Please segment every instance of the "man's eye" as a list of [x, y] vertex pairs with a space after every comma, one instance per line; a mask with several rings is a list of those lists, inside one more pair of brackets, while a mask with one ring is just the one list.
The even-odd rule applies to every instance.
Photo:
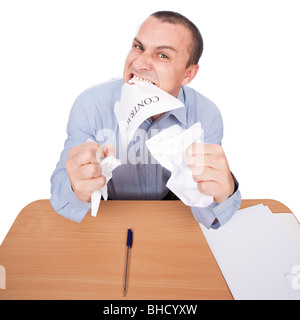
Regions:
[[160, 56], [159, 57], [163, 58], [164, 59], [168, 59], [168, 56], [162, 53], [158, 55]]
[[139, 45], [134, 45], [135, 48], [142, 51], [144, 49]]

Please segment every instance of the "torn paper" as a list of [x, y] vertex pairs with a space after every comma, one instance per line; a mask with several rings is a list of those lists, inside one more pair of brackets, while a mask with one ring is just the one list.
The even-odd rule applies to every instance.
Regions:
[[124, 83], [122, 90], [121, 100], [115, 103], [114, 110], [118, 123], [124, 151], [127, 147], [137, 129], [143, 121], [152, 116], [166, 112], [178, 108], [184, 107], [183, 103], [178, 99], [169, 94], [158, 87], [150, 83], [146, 83], [132, 78], [129, 83]]
[[107, 185], [108, 181], [112, 178], [112, 171], [121, 164], [121, 161], [112, 156], [110, 156], [105, 158], [101, 161], [100, 165], [102, 169], [102, 175], [105, 176], [106, 180], [106, 184], [101, 189], [94, 191], [91, 197], [91, 215], [95, 217], [96, 217], [100, 203], [101, 199], [101, 196], [103, 196], [103, 199], [106, 201], [108, 197]]
[[197, 183], [193, 180], [192, 173], [186, 162], [187, 148], [194, 143], [199, 142], [202, 135], [202, 128], [200, 122], [198, 122], [186, 130], [177, 125], [172, 126], [146, 141], [146, 144], [151, 154], [160, 164], [171, 172], [171, 176], [166, 185], [170, 190], [188, 206], [199, 207], [208, 207], [213, 201], [213, 197], [201, 194], [197, 187]]
[[[105, 201], [107, 200], [108, 196], [107, 184], [112, 177], [112, 171], [116, 168], [121, 165], [121, 161], [112, 156], [109, 156], [104, 158], [100, 155], [98, 151], [96, 157], [98, 162], [102, 169], [102, 174], [106, 179], [106, 184], [100, 189], [93, 192], [91, 198], [91, 215], [95, 217], [96, 217], [101, 200], [101, 195]], [[88, 139], [87, 142], [96, 142], [91, 139]]]

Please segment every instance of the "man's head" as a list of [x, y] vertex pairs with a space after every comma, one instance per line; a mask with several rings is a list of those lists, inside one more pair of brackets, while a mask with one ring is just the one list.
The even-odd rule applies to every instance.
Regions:
[[203, 40], [201, 34], [199, 30], [193, 22], [188, 19], [184, 16], [178, 13], [169, 11], [159, 11], [152, 14], [151, 16], [157, 18], [160, 22], [164, 22], [172, 24], [180, 24], [186, 27], [190, 32], [191, 37], [191, 41], [188, 48], [189, 52], [189, 59], [186, 66], [187, 67], [194, 64], [198, 64], [198, 63], [203, 51]]
[[141, 25], [133, 42], [132, 47], [127, 57], [125, 64], [123, 78], [126, 83], [134, 76], [148, 80], [174, 96], [177, 96], [182, 85], [186, 85], [194, 78], [197, 73], [199, 68], [198, 63], [203, 50], [203, 43], [201, 35], [198, 29], [193, 23], [183, 16], [177, 13], [166, 11], [161, 11], [153, 14]]

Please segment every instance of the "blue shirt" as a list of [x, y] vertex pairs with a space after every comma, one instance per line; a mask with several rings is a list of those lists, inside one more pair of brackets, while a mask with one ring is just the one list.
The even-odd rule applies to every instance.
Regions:
[[[121, 96], [123, 79], [115, 79], [92, 87], [83, 92], [75, 101], [70, 113], [67, 129], [67, 138], [57, 166], [51, 177], [51, 203], [56, 212], [74, 221], [80, 222], [89, 211], [92, 203], [80, 201], [73, 192], [65, 167], [65, 163], [70, 149], [86, 142], [89, 137], [101, 145], [108, 143], [116, 145], [116, 157], [122, 161], [122, 165], [113, 170], [113, 176], [108, 184], [108, 195], [111, 200], [161, 200], [168, 194], [169, 190], [166, 185], [171, 173], [152, 158], [145, 144], [146, 140], [164, 129], [176, 124], [185, 129], [200, 121], [203, 129], [204, 136], [203, 141], [207, 143], [221, 144], [223, 133], [223, 126], [221, 114], [214, 103], [193, 89], [186, 86], [182, 87], [177, 98], [183, 102], [184, 107], [167, 112], [153, 122], [148, 118], [142, 123], [125, 151], [121, 150], [121, 144], [118, 125], [114, 111], [114, 103], [120, 100]], [[240, 206], [241, 197], [239, 189], [222, 204], [213, 203], [207, 208], [190, 207], [196, 220], [208, 228], [212, 226], [213, 221], [217, 218], [219, 222], [213, 227], [218, 227], [228, 221]]]

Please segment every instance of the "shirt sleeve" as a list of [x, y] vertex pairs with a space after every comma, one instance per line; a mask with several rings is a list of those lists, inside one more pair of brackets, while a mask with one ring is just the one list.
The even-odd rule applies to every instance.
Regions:
[[83, 202], [78, 199], [72, 189], [68, 175], [65, 168], [65, 165], [68, 155], [70, 149], [86, 142], [88, 138], [94, 139], [90, 131], [88, 121], [86, 115], [79, 99], [77, 99], [74, 104], [71, 110], [67, 127], [67, 132], [68, 136], [65, 142], [64, 148], [60, 156], [60, 159], [51, 177], [51, 194], [50, 201], [52, 206], [56, 212], [69, 219], [80, 223], [83, 218], [90, 210], [91, 206], [90, 202]]

